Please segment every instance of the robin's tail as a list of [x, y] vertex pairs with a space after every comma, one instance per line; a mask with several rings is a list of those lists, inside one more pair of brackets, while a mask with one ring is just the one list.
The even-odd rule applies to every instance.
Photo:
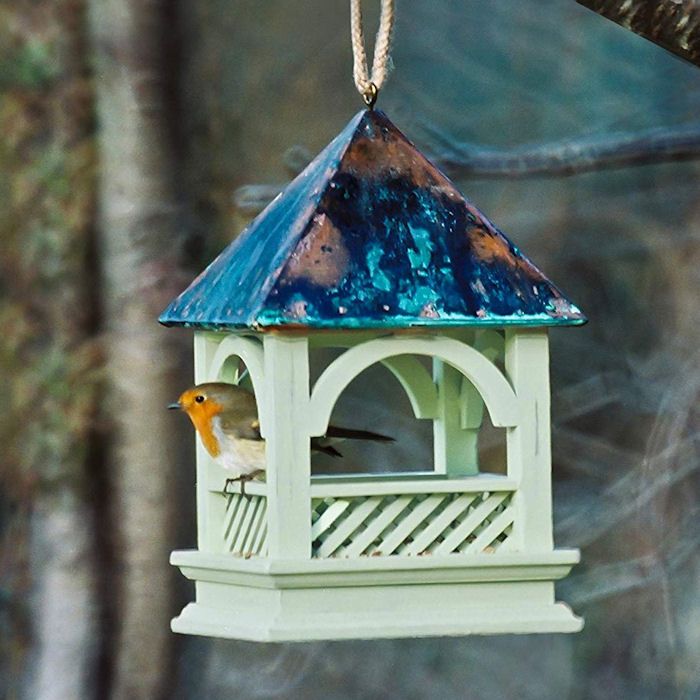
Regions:
[[311, 446], [312, 452], [318, 452], [333, 457], [339, 458], [343, 456], [341, 452], [331, 445], [314, 439], [312, 439]]
[[336, 426], [330, 425], [325, 435], [326, 438], [333, 439], [346, 439], [365, 440], [379, 442], [393, 442], [395, 438], [369, 431], [349, 429]]

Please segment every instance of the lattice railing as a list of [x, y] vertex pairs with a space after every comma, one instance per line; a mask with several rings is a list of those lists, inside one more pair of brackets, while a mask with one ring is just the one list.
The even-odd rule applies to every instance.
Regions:
[[515, 517], [512, 501], [513, 491], [485, 491], [362, 495], [342, 497], [329, 495], [312, 501], [312, 548], [314, 557], [346, 557], [401, 555], [437, 555], [489, 553], [500, 549], [509, 542]]
[[260, 495], [249, 495], [243, 496], [238, 493], [226, 495], [227, 500], [222, 533], [226, 551], [245, 557], [254, 556], [265, 556], [267, 552], [267, 499]]

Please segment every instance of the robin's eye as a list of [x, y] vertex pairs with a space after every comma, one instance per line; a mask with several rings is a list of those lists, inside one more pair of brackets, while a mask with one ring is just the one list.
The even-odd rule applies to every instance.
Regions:
[[202, 403], [205, 399], [206, 398], [202, 395], [197, 395], [194, 400], [198, 403]]

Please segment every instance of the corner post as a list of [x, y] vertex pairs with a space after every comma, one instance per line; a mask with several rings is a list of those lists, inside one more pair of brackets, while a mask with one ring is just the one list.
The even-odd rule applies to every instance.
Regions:
[[[212, 493], [209, 489], [209, 475], [212, 465], [212, 460], [198, 437], [196, 441], [196, 488], [197, 522], [197, 546], [200, 551], [215, 552], [220, 551], [221, 543], [219, 532], [225, 508], [225, 499], [218, 494]], [[213, 361], [219, 344], [224, 336], [217, 337], [212, 333], [204, 331], [196, 331], [194, 335], [194, 383], [198, 384], [217, 379], [211, 375]]]
[[526, 329], [507, 329], [505, 360], [506, 371], [519, 401], [521, 418], [518, 427], [509, 428], [507, 433], [508, 475], [520, 482], [516, 496], [517, 512], [514, 534], [518, 545], [528, 551], [551, 551], [553, 547], [552, 525], [551, 438], [549, 363], [548, 334], [546, 328]]
[[301, 336], [286, 336], [273, 333], [264, 335], [265, 388], [266, 396], [265, 436], [266, 441], [268, 517], [268, 553], [271, 558], [309, 558], [311, 554], [310, 481], [310, 439], [305, 419], [309, 409], [309, 363], [308, 338]]

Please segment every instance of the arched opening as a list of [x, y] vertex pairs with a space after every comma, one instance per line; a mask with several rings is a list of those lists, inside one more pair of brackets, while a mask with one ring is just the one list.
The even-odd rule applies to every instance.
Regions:
[[224, 362], [219, 371], [219, 379], [220, 381], [237, 385], [255, 394], [252, 378], [249, 370], [244, 361], [238, 355], [230, 355]]
[[[514, 546], [515, 483], [506, 477], [505, 425], [517, 423], [517, 405], [514, 393], [500, 371], [485, 353], [451, 339], [399, 338], [370, 342], [325, 356], [325, 362], [314, 363], [310, 418], [315, 430], [320, 430], [327, 415], [331, 425], [354, 421], [354, 426], [391, 434], [397, 440], [393, 447], [382, 444], [362, 449], [361, 459], [351, 459], [357, 455], [348, 444], [348, 458], [327, 467], [328, 461], [318, 463], [312, 472], [311, 541], [313, 558], [339, 558], [504, 553]], [[487, 397], [495, 419], [488, 418]]]
[[[377, 362], [386, 362], [400, 355], [416, 355], [432, 357], [466, 377], [474, 387], [488, 409], [494, 424], [499, 427], [515, 427], [519, 422], [519, 403], [509, 382], [497, 367], [480, 351], [462, 342], [446, 337], [404, 338], [389, 337], [377, 339], [356, 345], [347, 350], [325, 369], [313, 387], [310, 401], [309, 424], [311, 435], [324, 435], [328, 425], [332, 409], [343, 390], [362, 371]], [[424, 404], [422, 399], [426, 384], [421, 380], [415, 393], [416, 403]], [[450, 408], [455, 402], [459, 389], [455, 382], [451, 382]], [[427, 381], [427, 386], [434, 397], [435, 388]], [[415, 370], [422, 378], [420, 367], [414, 366]], [[413, 385], [413, 381], [406, 381], [404, 385]]]
[[261, 431], [264, 435], [263, 387], [264, 367], [263, 352], [260, 343], [249, 338], [233, 336], [228, 336], [218, 344], [212, 358], [208, 371], [211, 381], [219, 381], [234, 384], [242, 387], [254, 395], [257, 403], [258, 413], [261, 423]]
[[[393, 444], [347, 445], [350, 460], [317, 459], [313, 474], [374, 474], [419, 473], [459, 477], [485, 473], [506, 474], [506, 428], [517, 424], [518, 403], [510, 385], [497, 365], [493, 347], [498, 338], [486, 338], [488, 346], [479, 350], [450, 338], [388, 338], [369, 341], [345, 351], [335, 351], [323, 361], [313, 362], [310, 420], [313, 435], [324, 435], [328, 425], [348, 425], [352, 427], [386, 433], [397, 441]], [[400, 382], [388, 382], [392, 373]]]
[[[379, 474], [414, 473], [431, 472], [433, 463], [433, 431], [431, 418], [417, 418], [411, 400], [402, 384], [388, 367], [379, 361], [356, 375], [340, 394], [331, 412], [330, 425], [350, 429], [369, 431], [392, 438], [391, 443], [364, 439], [351, 439], [331, 444], [341, 455], [333, 456], [319, 452], [312, 452], [312, 475]], [[311, 352], [312, 386], [324, 370], [341, 355], [342, 350], [326, 348]], [[429, 377], [430, 365], [429, 359], [400, 356], [416, 360]]]

